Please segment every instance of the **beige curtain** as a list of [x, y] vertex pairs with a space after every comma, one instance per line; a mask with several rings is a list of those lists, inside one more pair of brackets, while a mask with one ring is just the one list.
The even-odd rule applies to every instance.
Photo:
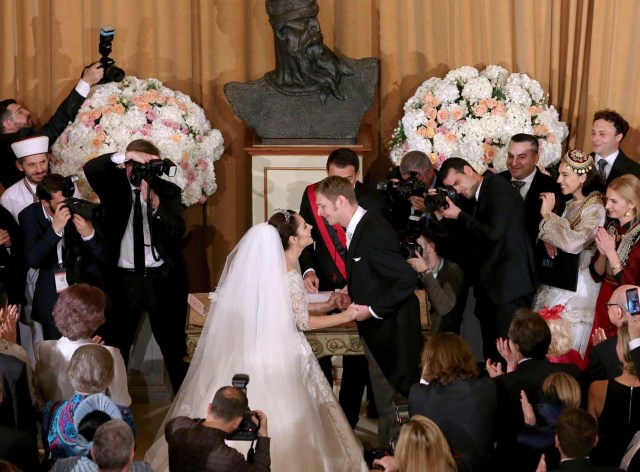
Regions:
[[[629, 0], [319, 0], [319, 18], [326, 44], [341, 54], [356, 58], [372, 56], [380, 59], [380, 76], [377, 99], [364, 120], [375, 130], [375, 149], [364, 163], [367, 182], [383, 179], [389, 166], [387, 141], [402, 115], [402, 106], [418, 85], [431, 76], [442, 76], [450, 69], [466, 65], [481, 67], [495, 63], [515, 72], [525, 72], [540, 82], [571, 129], [568, 146], [590, 150], [590, 127], [593, 111], [606, 107], [617, 109], [633, 126], [621, 147], [635, 159], [640, 155], [640, 54], [640, 2]], [[117, 29], [112, 57], [130, 74], [143, 78], [154, 77], [194, 98], [204, 109], [213, 126], [222, 131], [227, 149], [215, 168], [219, 189], [204, 207], [194, 206], [185, 211], [188, 225], [185, 247], [192, 291], [204, 291], [214, 287], [227, 254], [250, 225], [250, 161], [243, 151], [245, 127], [234, 115], [222, 92], [225, 82], [254, 80], [274, 67], [272, 35], [263, 0], [1, 0], [0, 5], [0, 98], [16, 97], [44, 122], [71, 88], [84, 65], [96, 60], [99, 26], [112, 23]]]

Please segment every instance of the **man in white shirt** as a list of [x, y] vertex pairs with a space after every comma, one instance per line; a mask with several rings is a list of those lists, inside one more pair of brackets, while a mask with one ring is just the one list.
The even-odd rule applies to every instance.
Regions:
[[619, 147], [629, 129], [629, 124], [621, 115], [612, 110], [605, 109], [598, 111], [594, 114], [591, 134], [591, 138], [596, 166], [608, 186], [610, 181], [619, 176], [626, 174], [631, 174], [640, 179], [640, 165], [634, 159], [627, 157]]

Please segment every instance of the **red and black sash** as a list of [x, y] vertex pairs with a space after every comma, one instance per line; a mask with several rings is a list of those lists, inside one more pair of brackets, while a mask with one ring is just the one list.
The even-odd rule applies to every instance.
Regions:
[[[342, 226], [338, 224], [330, 226], [323, 217], [318, 215], [318, 209], [316, 200], [315, 189], [316, 183], [307, 186], [307, 194], [314, 218], [316, 227], [321, 235], [322, 239], [330, 254], [338, 270], [344, 279], [347, 280], [345, 260], [340, 254], [346, 254], [346, 236], [345, 231]], [[338, 248], [334, 239], [329, 232], [331, 227], [334, 230], [342, 247]]]

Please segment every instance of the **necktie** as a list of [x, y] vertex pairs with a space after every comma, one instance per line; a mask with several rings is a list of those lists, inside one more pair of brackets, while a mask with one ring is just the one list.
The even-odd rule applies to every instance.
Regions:
[[524, 181], [512, 180], [511, 183], [512, 187], [514, 188], [522, 195], [521, 191], [525, 183]]
[[346, 246], [348, 250], [351, 241], [352, 235], [353, 234], [349, 231], [347, 231], [345, 232], [346, 236]]
[[605, 170], [608, 163], [605, 159], [600, 159], [597, 163], [599, 173], [603, 179], [606, 179], [606, 175]]
[[143, 273], [145, 268], [145, 259], [144, 242], [143, 225], [140, 189], [135, 189], [134, 191], [135, 195], [133, 221], [134, 264], [135, 270], [137, 274]]

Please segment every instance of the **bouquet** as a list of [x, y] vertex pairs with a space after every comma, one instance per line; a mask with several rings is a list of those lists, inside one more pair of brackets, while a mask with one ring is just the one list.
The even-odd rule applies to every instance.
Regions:
[[435, 77], [426, 80], [404, 106], [404, 116], [394, 131], [390, 144], [392, 161], [397, 165], [408, 151], [417, 150], [426, 153], [437, 169], [448, 157], [461, 157], [468, 161], [477, 172], [482, 173], [490, 167], [499, 172], [506, 170], [507, 147], [512, 135], [519, 133], [528, 133], [538, 137], [540, 165], [547, 167], [557, 163], [562, 156], [562, 142], [568, 135], [567, 125], [560, 121], [557, 110], [547, 102], [548, 98], [538, 82], [524, 74], [512, 73], [497, 65], [490, 65], [481, 72], [472, 67], [466, 66], [451, 71], [442, 79]]
[[203, 203], [217, 188], [214, 171], [214, 162], [223, 154], [223, 137], [217, 129], [212, 129], [201, 108], [186, 95], [163, 86], [161, 82], [153, 78], [144, 80], [129, 76], [119, 83], [109, 83], [96, 87], [93, 93], [83, 104], [74, 120], [57, 140], [52, 149], [53, 154], [52, 171], [67, 175], [77, 174], [80, 178], [77, 184], [84, 198], [95, 201], [96, 197], [81, 171], [86, 162], [102, 154], [124, 150], [129, 143], [136, 139], [147, 139], [154, 143], [161, 152], [161, 157], [171, 159], [177, 166], [176, 177], [166, 179], [175, 183], [182, 189], [182, 203], [187, 206], [198, 202]]

